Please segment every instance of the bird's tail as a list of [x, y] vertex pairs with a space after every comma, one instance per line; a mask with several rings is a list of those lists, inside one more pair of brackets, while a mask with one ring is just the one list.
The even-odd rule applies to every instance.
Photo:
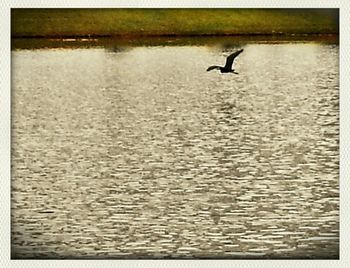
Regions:
[[219, 69], [219, 66], [211, 66], [207, 68], [207, 71], [210, 71], [214, 69]]

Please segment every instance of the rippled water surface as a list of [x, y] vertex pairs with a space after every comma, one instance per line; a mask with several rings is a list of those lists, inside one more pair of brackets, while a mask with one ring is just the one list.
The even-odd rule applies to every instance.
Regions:
[[12, 255], [16, 258], [88, 258], [339, 258], [339, 100], [338, 45], [309, 43], [287, 44], [251, 44], [243, 46], [244, 52], [237, 58], [236, 69], [239, 75], [205, 71], [209, 65], [224, 64], [226, 56], [237, 49], [204, 46], [138, 47], [111, 50], [102, 48], [17, 50], [12, 51]]

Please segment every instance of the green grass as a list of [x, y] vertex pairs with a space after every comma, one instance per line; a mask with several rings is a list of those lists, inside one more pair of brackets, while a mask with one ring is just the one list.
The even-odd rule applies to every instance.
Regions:
[[35, 36], [52, 37], [77, 36], [113, 36], [128, 35], [133, 36], [146, 35], [234, 35], [257, 34], [338, 34], [338, 11], [333, 9], [208, 9], [11, 9], [11, 29], [13, 37], [31, 37]]

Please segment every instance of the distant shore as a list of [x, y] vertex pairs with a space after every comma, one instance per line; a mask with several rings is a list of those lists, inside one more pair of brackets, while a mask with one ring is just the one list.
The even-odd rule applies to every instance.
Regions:
[[338, 35], [339, 31], [338, 18], [338, 9], [11, 9], [11, 30], [12, 38], [103, 38], [107, 37], [122, 38], [155, 37], [197, 37], [230, 36], [235, 37], [258, 36], [317, 36]]
[[339, 44], [339, 36], [334, 34], [323, 34], [313, 35], [306, 34], [302, 35], [246, 35], [224, 36], [139, 36], [125, 36], [103, 37], [58, 37], [48, 38], [44, 37], [17, 38], [13, 38], [11, 44], [12, 49], [26, 49], [49, 48], [81, 48], [102, 47], [113, 50], [124, 47], [143, 46], [185, 46], [189, 46], [193, 45], [198, 46], [217, 46], [217, 45], [229, 47], [243, 46], [250, 43], [271, 44], [310, 42], [334, 44]]

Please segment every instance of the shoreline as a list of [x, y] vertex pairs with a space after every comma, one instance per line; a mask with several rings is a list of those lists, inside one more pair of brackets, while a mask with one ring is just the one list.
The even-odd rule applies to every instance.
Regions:
[[322, 37], [331, 36], [338, 37], [340, 34], [332, 32], [326, 33], [317, 32], [305, 33], [288, 33], [280, 32], [274, 33], [254, 32], [249, 33], [222, 33], [218, 34], [212, 33], [204, 34], [192, 34], [170, 33], [161, 33], [135, 34], [131, 33], [119, 34], [51, 34], [45, 34], [19, 35], [11, 36], [12, 39], [48, 39], [81, 38], [109, 38], [116, 39], [114, 38], [128, 39], [149, 38], [170, 37], [183, 38], [220, 37], [279, 37], [277, 38], [284, 37]]
[[253, 35], [247, 34], [242, 35], [141, 35], [120, 35], [116, 36], [96, 35], [73, 35], [65, 36], [13, 37], [11, 39], [11, 49], [29, 49], [52, 48], [73, 48], [96, 47], [102, 47], [112, 49], [116, 47], [153, 46], [204, 46], [223, 46], [230, 46], [234, 47], [250, 43], [273, 44], [287, 43], [310, 42], [335, 44], [339, 44], [339, 34], [292, 34], [288, 35], [284, 34], [257, 34]]

